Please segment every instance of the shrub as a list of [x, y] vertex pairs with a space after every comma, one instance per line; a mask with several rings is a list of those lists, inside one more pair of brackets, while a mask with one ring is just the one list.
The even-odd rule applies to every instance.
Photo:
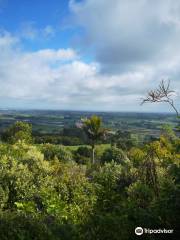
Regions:
[[77, 163], [84, 164], [88, 164], [88, 163], [90, 160], [91, 155], [91, 151], [90, 148], [89, 148], [85, 146], [81, 146], [76, 150], [74, 152], [74, 159]]
[[29, 124], [25, 122], [18, 121], [12, 125], [7, 129], [3, 132], [2, 136], [2, 140], [4, 141], [12, 144], [17, 142], [18, 141], [23, 141], [27, 143], [31, 143], [32, 141], [32, 126]]
[[123, 151], [123, 150], [120, 149], [115, 147], [111, 147], [111, 148], [106, 149], [103, 154], [101, 158], [101, 162], [103, 163], [107, 162], [111, 162], [112, 160], [117, 163], [121, 164], [125, 162], [127, 160], [127, 156], [126, 155]]
[[65, 147], [58, 145], [44, 144], [43, 146], [42, 144], [41, 150], [44, 155], [45, 160], [52, 160], [56, 158], [61, 161], [64, 162], [72, 161], [73, 157], [72, 158], [72, 154], [69, 150], [65, 149]]

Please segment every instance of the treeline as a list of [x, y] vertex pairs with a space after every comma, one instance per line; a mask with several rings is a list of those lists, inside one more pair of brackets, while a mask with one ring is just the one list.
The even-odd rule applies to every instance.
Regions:
[[[76, 127], [77, 126], [71, 127], [66, 127], [57, 133], [42, 133], [38, 131], [33, 131], [32, 126], [31, 124], [27, 124], [26, 122], [18, 121], [14, 124], [13, 124], [9, 127], [3, 130], [0, 135], [0, 138], [2, 142], [7, 142], [12, 143], [12, 136], [14, 136], [16, 131], [20, 132], [20, 128], [24, 132], [30, 133], [31, 137], [31, 143], [38, 144], [50, 143], [51, 144], [69, 146], [76, 146], [83, 145], [91, 143], [83, 130], [83, 129]], [[118, 145], [120, 148], [127, 149], [133, 146], [137, 146], [143, 140], [139, 140], [138, 136], [137, 134], [133, 134], [129, 131], [125, 130], [124, 131], [120, 130], [115, 131], [109, 131], [106, 136], [106, 138], [97, 139], [99, 144], [104, 144], [109, 143], [112, 145]], [[17, 137], [21, 138], [21, 135]], [[22, 136], [23, 140], [24, 136]]]

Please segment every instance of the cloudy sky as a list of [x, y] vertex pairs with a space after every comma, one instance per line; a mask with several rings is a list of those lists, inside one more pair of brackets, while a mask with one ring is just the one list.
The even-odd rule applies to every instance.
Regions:
[[172, 88], [176, 91], [175, 101], [178, 109], [180, 104], [180, 0], [174, 0], [87, 0], [0, 0], [0, 108], [51, 109], [60, 109], [114, 111], [171, 111], [170, 107], [160, 104], [156, 105], [148, 104], [140, 107], [140, 99], [146, 94], [147, 90], [155, 88], [162, 79], [170, 79]]

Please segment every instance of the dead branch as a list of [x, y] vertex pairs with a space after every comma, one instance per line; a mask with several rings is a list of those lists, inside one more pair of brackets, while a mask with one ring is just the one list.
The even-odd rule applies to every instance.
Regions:
[[147, 95], [144, 99], [142, 99], [141, 105], [145, 104], [143, 103], [151, 102], [149, 103], [162, 102], [160, 103], [164, 102], [169, 104], [173, 109], [176, 113], [177, 116], [179, 116], [179, 113], [177, 109], [174, 104], [174, 102], [172, 98], [172, 94], [176, 91], [171, 90], [170, 87], [170, 81], [169, 79], [167, 83], [163, 80], [162, 80], [159, 85], [155, 90], [150, 90]]

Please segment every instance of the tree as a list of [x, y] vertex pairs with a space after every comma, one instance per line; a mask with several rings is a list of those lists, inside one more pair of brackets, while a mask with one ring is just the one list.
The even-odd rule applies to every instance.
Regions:
[[110, 147], [112, 148], [108, 148], [104, 151], [102, 156], [101, 157], [101, 162], [104, 163], [114, 161], [115, 163], [122, 164], [128, 159], [126, 155], [123, 151], [124, 150], [114, 147]]
[[89, 159], [91, 156], [91, 149], [89, 147], [85, 146], [82, 146], [78, 147], [78, 149], [74, 151], [74, 159], [77, 163], [82, 164], [88, 164], [89, 160]]
[[140, 172], [141, 172], [144, 179], [143, 179], [145, 184], [152, 188], [156, 196], [158, 196], [159, 189], [158, 182], [157, 166], [156, 161], [157, 155], [154, 149], [154, 146], [152, 146], [156, 144], [151, 144], [148, 149], [147, 154], [143, 163], [141, 167]]
[[81, 124], [80, 126], [84, 131], [90, 141], [90, 143], [92, 151], [92, 162], [94, 165], [95, 161], [95, 145], [97, 141], [104, 137], [105, 137], [107, 131], [102, 127], [102, 119], [99, 117], [95, 115], [94, 115], [89, 118], [86, 118], [81, 120]]
[[31, 143], [32, 141], [32, 128], [31, 124], [26, 123], [21, 121], [18, 121], [16, 122], [3, 132], [2, 136], [2, 140], [9, 143], [13, 144], [17, 142], [18, 141], [22, 141], [22, 140], [26, 142], [27, 143]]
[[148, 103], [146, 102], [154, 103], [158, 102], [160, 103], [164, 102], [169, 104], [173, 109], [178, 117], [179, 117], [179, 112], [176, 107], [175, 108], [174, 102], [172, 98], [172, 94], [176, 91], [171, 90], [170, 87], [170, 81], [167, 82], [167, 83], [163, 80], [162, 80], [159, 85], [159, 87], [154, 90], [150, 90], [145, 98], [143, 99], [141, 104]]
[[134, 146], [136, 146], [138, 142], [137, 138], [138, 137], [134, 135], [129, 131], [124, 131], [118, 130], [111, 139], [112, 140], [112, 144], [113, 144], [119, 148], [122, 148], [120, 149], [128, 151], [130, 149]]

